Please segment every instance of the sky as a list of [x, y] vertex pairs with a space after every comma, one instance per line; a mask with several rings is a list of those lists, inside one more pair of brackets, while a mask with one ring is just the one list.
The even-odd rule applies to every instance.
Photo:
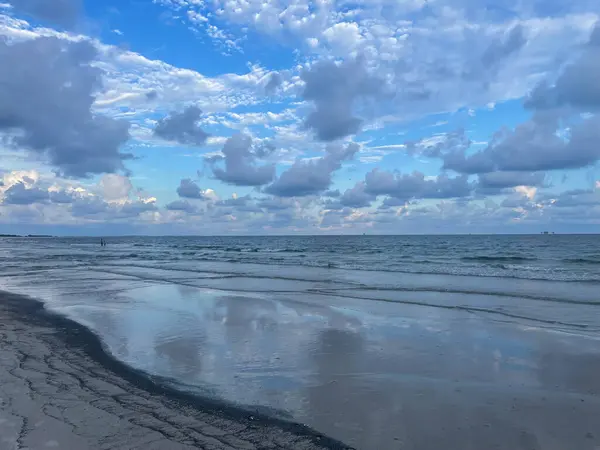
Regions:
[[600, 232], [600, 1], [589, 0], [0, 0], [0, 233], [72, 235], [203, 235], [364, 234]]

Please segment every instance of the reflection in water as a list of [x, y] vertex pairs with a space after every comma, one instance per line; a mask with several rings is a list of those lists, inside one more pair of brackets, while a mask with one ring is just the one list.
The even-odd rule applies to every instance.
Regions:
[[[201, 330], [193, 330], [196, 332], [182, 334], [180, 328], [168, 328], [155, 335], [154, 343], [154, 350], [158, 358], [167, 358], [169, 367], [176, 372], [182, 381], [189, 384], [194, 382], [201, 381], [202, 361], [202, 356], [205, 351], [205, 340]], [[179, 325], [193, 328], [197, 328], [199, 324], [193, 320]]]
[[[488, 442], [498, 442], [498, 449], [508, 450], [532, 448], [563, 449], [568, 441], [574, 448], [589, 449], [586, 434], [594, 427], [593, 418], [600, 408], [599, 400], [588, 395], [598, 393], [599, 352], [592, 341], [571, 336], [563, 339], [569, 346], [544, 330], [491, 321], [463, 311], [441, 310], [382, 302], [287, 294], [241, 295], [170, 285], [153, 285], [146, 288], [129, 290], [107, 301], [105, 296], [92, 307], [79, 307], [68, 311], [93, 324], [117, 356], [136, 367], [198, 387], [199, 391], [243, 405], [263, 406], [279, 413], [288, 412], [293, 418], [361, 449], [437, 449], [442, 441], [445, 449], [486, 448]], [[585, 395], [584, 401], [571, 393]]]

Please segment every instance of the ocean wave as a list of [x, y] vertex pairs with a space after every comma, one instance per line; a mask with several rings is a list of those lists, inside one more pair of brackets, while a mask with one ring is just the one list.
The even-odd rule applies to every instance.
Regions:
[[562, 260], [563, 262], [585, 264], [596, 265], [600, 264], [600, 256], [598, 259], [582, 258], [567, 258]]
[[274, 257], [262, 258], [256, 258], [250, 255], [246, 256], [242, 253], [237, 253], [235, 258], [231, 253], [222, 255], [208, 254], [192, 255], [182, 258], [178, 256], [166, 257], [162, 256], [150, 257], [141, 257], [137, 260], [156, 261], [167, 261], [222, 263], [293, 267], [322, 268], [332, 268], [358, 271], [426, 275], [439, 275], [482, 278], [496, 278], [565, 282], [600, 283], [600, 274], [590, 273], [581, 274], [545, 267], [523, 266], [522, 264], [496, 263], [482, 264], [476, 271], [471, 267], [462, 267], [451, 262], [438, 262], [427, 260], [417, 264], [413, 259], [408, 263], [388, 264], [384, 266], [367, 262], [340, 261], [336, 259], [334, 263], [327, 259]]
[[461, 258], [462, 261], [468, 261], [491, 262], [513, 262], [530, 261], [534, 261], [539, 260], [536, 258], [520, 256], [488, 256], [482, 255], [480, 256], [466, 256]]

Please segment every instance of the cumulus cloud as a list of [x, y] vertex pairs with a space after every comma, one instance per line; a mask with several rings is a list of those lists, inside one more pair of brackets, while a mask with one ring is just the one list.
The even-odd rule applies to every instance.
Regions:
[[226, 183], [239, 186], [259, 186], [267, 184], [272, 181], [275, 175], [275, 166], [270, 164], [259, 166], [255, 164], [258, 157], [252, 145], [252, 138], [242, 133], [237, 133], [227, 140], [222, 150], [224, 164], [224, 168], [218, 167], [214, 161], [212, 169], [213, 175], [218, 179]]
[[322, 141], [333, 141], [357, 133], [364, 119], [355, 116], [355, 109], [359, 100], [379, 95], [382, 91], [383, 81], [369, 73], [362, 59], [356, 59], [339, 64], [332, 61], [323, 61], [316, 63], [302, 73], [302, 78], [305, 84], [303, 95], [304, 99], [314, 103], [315, 108], [308, 116], [305, 121], [306, 127], [315, 131], [317, 138]]
[[178, 188], [177, 189], [177, 193], [181, 198], [196, 199], [205, 199], [205, 193], [193, 180], [189, 179], [182, 179]]
[[82, 5], [81, 0], [9, 0], [9, 2], [14, 7], [17, 12], [28, 15], [40, 20], [49, 22], [65, 28], [70, 28], [75, 25], [79, 16], [82, 11]]
[[0, 131], [5, 133], [10, 143], [18, 148], [24, 148], [37, 155], [44, 157], [63, 175], [73, 177], [88, 177], [94, 174], [111, 173], [125, 169], [123, 162], [131, 158], [130, 154], [122, 153], [120, 147], [129, 140], [129, 123], [94, 114], [91, 110], [95, 94], [102, 87], [102, 71], [92, 64], [97, 55], [95, 47], [87, 41], [73, 42], [51, 37], [45, 37], [22, 42], [10, 43], [6, 40], [0, 41]]
[[75, 197], [74, 197], [73, 193], [63, 190], [57, 190], [55, 191], [49, 191], [49, 196], [52, 203], [59, 204], [69, 204], [73, 202]]
[[588, 43], [579, 57], [574, 63], [567, 66], [552, 86], [546, 81], [533, 90], [526, 103], [528, 107], [535, 109], [551, 108], [569, 106], [585, 111], [590, 110], [594, 111], [600, 109], [600, 85], [598, 81], [600, 77], [600, 22], [597, 22], [592, 32]]
[[190, 145], [201, 146], [205, 144], [209, 134], [204, 131], [198, 123], [200, 119], [202, 112], [197, 106], [190, 106], [180, 112], [174, 112], [159, 121], [154, 130], [155, 135], [166, 140], [178, 142], [185, 145]]
[[[524, 105], [534, 111], [531, 119], [516, 126], [514, 130], [504, 129], [497, 132], [488, 146], [479, 152], [469, 153], [464, 146], [437, 155], [444, 160], [444, 168], [467, 174], [485, 174], [498, 171], [507, 172], [535, 172], [566, 169], [577, 169], [594, 165], [600, 158], [600, 148], [597, 144], [600, 139], [600, 116], [596, 115], [581, 116], [573, 115], [597, 110], [600, 106], [600, 90], [598, 81], [600, 74], [600, 25], [596, 25], [580, 57], [573, 63], [567, 66], [552, 86], [546, 81], [537, 86], [527, 99]], [[508, 175], [490, 174], [480, 178], [480, 183], [484, 189], [487, 181], [494, 179], [508, 181], [509, 177], [527, 178], [526, 174], [516, 175]], [[533, 185], [539, 185], [542, 175], [528, 175], [536, 179], [524, 180]]]
[[372, 202], [376, 199], [376, 196], [372, 194], [366, 192], [366, 182], [359, 182], [352, 188], [345, 191], [338, 200], [340, 205], [343, 207], [360, 208], [366, 207], [370, 206]]
[[40, 189], [36, 187], [26, 187], [25, 183], [21, 182], [18, 182], [7, 189], [4, 193], [4, 204], [11, 205], [30, 205], [30, 204], [47, 202], [49, 199], [48, 191]]
[[154, 201], [129, 201], [122, 203], [108, 203], [98, 196], [88, 195], [75, 196], [70, 206], [70, 210], [73, 217], [89, 219], [100, 221], [111, 221], [135, 218], [147, 212], [154, 212], [158, 209]]
[[180, 211], [192, 214], [198, 211], [197, 207], [193, 205], [187, 201], [183, 200], [178, 200], [170, 203], [166, 205], [166, 209], [170, 211]]
[[264, 190], [268, 193], [283, 197], [292, 197], [314, 195], [318, 194], [328, 189], [332, 182], [332, 176], [334, 172], [342, 167], [342, 163], [352, 159], [359, 149], [358, 145], [354, 143], [344, 145], [335, 143], [327, 145], [325, 156], [314, 160], [298, 160], [275, 181]]
[[244, 196], [231, 198], [217, 201], [215, 204], [216, 207], [225, 208], [232, 210], [246, 212], [261, 212], [261, 210], [255, 203], [250, 195]]
[[478, 175], [478, 187], [486, 189], [497, 189], [512, 188], [518, 186], [544, 186], [545, 173], [541, 172], [534, 172], [530, 173], [526, 172], [492, 172]]
[[560, 114], [553, 111], [535, 113], [532, 119], [519, 125], [513, 130], [501, 130], [484, 150], [469, 155], [464, 151], [453, 152], [444, 156], [444, 168], [453, 170], [460, 173], [483, 173], [497, 171], [539, 171], [582, 168], [593, 164], [600, 159], [600, 148], [597, 144], [600, 139], [600, 115], [573, 124], [567, 137], [560, 136]]
[[133, 188], [133, 185], [128, 177], [117, 174], [105, 174], [101, 179], [99, 184], [105, 199], [111, 201], [116, 201], [126, 199], [128, 198]]
[[410, 174], [395, 173], [374, 169], [365, 176], [365, 192], [374, 196], [385, 195], [397, 199], [404, 202], [414, 199], [440, 199], [466, 197], [471, 194], [473, 187], [469, 181], [467, 175], [451, 178], [446, 175], [440, 175], [432, 179], [428, 179], [423, 173], [417, 172]]

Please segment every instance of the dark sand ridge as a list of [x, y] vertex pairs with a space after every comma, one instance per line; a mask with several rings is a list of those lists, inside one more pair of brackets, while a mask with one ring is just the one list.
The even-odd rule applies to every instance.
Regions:
[[6, 293], [0, 293], [0, 450], [61, 448], [82, 450], [90, 449], [345, 449], [349, 447], [303, 426], [256, 414], [213, 401], [188, 395], [167, 387], [160, 379], [152, 378], [117, 361], [105, 352], [99, 339], [86, 328], [64, 317], [47, 312], [39, 301]]

